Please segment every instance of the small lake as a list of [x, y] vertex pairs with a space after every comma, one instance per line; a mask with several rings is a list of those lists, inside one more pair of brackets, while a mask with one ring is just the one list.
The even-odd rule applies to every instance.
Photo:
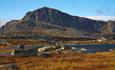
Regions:
[[103, 52], [111, 51], [115, 50], [115, 44], [83, 44], [85, 45], [81, 44], [67, 44], [64, 46], [71, 47], [72, 50], [77, 51], [83, 53], [90, 53]]
[[[115, 44], [66, 44], [63, 46], [68, 47], [71, 49], [71, 50], [82, 53], [90, 53], [103, 52], [111, 51], [115, 50]], [[10, 52], [6, 52], [8, 53], [4, 52], [0, 52], [0, 56], [8, 56], [12, 53]], [[0, 51], [3, 50], [13, 50], [17, 48], [18, 47], [12, 47], [8, 48], [0, 49]]]

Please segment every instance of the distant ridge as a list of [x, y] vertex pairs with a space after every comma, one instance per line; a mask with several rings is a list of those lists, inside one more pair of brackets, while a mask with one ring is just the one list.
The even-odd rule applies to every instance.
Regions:
[[7, 23], [7, 24], [0, 28], [0, 32], [8, 33], [12, 32], [13, 33], [18, 32], [22, 33], [21, 32], [27, 33], [44, 32], [64, 34], [74, 34], [91, 33], [114, 33], [115, 31], [115, 21], [106, 21], [108, 22], [102, 21], [92, 20], [90, 19], [77, 16], [73, 16], [69, 14], [65, 13], [55, 9], [46, 7], [44, 7], [33, 11], [27, 12], [25, 16], [20, 20], [13, 20]]

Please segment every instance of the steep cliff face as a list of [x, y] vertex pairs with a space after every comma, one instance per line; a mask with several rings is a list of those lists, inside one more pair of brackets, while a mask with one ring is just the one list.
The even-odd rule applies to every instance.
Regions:
[[64, 13], [58, 10], [46, 7], [42, 7], [44, 8], [36, 9], [38, 10], [28, 12], [21, 20], [14, 20], [9, 22], [4, 26], [0, 28], [0, 31], [3, 32], [29, 32], [33, 33], [31, 32], [42, 30], [40, 31], [44, 30], [42, 31], [49, 31], [47, 30], [54, 32], [58, 31], [75, 33], [75, 32], [78, 33], [92, 33], [107, 32], [115, 32], [115, 21], [114, 23], [113, 21], [111, 25], [110, 22], [99, 21], [93, 20], [90, 19], [77, 16], [73, 16], [66, 13]]

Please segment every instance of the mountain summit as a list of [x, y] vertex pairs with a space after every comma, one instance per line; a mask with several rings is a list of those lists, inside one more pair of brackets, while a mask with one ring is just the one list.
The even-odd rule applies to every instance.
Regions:
[[31, 11], [27, 13], [26, 14], [21, 20], [13, 20], [7, 23], [7, 24], [0, 28], [0, 31], [3, 32], [7, 33], [14, 32], [18, 32], [22, 33], [20, 32], [28, 33], [28, 32], [30, 33], [37, 32], [41, 31], [44, 32], [65, 33], [65, 34], [68, 33], [74, 34], [75, 33], [79, 33], [77, 34], [82, 33], [110, 33], [115, 32], [115, 21], [108, 22], [102, 21], [93, 20], [86, 18], [77, 16], [73, 16], [68, 14], [52, 8], [44, 7], [33, 11]]

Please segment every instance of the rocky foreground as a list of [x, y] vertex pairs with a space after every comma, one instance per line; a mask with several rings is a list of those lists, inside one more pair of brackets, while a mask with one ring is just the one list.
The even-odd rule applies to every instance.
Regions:
[[[83, 54], [69, 51], [65, 51], [65, 52], [59, 55], [55, 54], [53, 54], [47, 58], [41, 57], [22, 57], [10, 56], [0, 57], [0, 70], [7, 70], [5, 69], [11, 70], [15, 70], [13, 69], [18, 70], [115, 70], [115, 51], [111, 52], [107, 52], [92, 54]], [[6, 67], [2, 65], [2, 64], [6, 64]], [[9, 65], [10, 63], [10, 67]]]

